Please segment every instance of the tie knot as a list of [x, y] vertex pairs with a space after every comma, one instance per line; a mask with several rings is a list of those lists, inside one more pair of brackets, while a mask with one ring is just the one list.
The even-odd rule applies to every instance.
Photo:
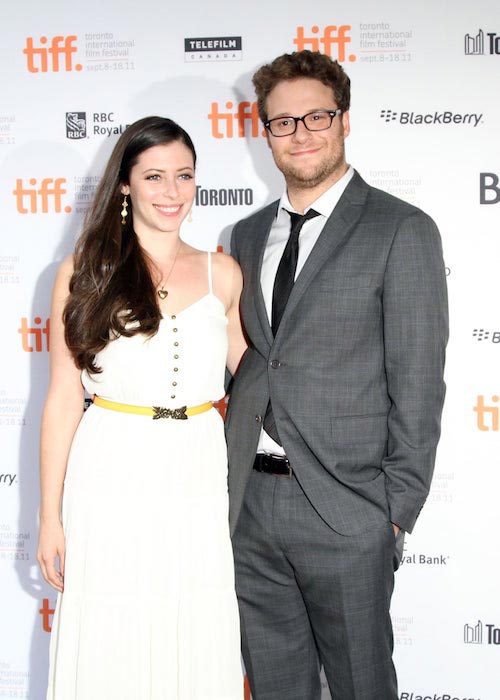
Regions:
[[303, 225], [306, 221], [319, 216], [319, 212], [311, 208], [303, 215], [298, 214], [294, 212], [290, 212], [287, 210], [290, 216], [290, 230], [291, 234], [298, 236]]

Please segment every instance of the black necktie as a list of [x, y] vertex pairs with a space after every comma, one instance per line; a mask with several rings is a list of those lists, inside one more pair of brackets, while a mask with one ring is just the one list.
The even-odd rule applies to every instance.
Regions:
[[[306, 214], [302, 215], [290, 212], [290, 234], [277, 270], [273, 291], [272, 312], [272, 329], [275, 336], [278, 328], [294, 283], [299, 249], [299, 235], [304, 222], [319, 215], [314, 209], [310, 209]], [[271, 401], [269, 401], [264, 419], [264, 429], [277, 443], [281, 445], [272, 410]]]
[[299, 235], [304, 222], [319, 215], [314, 209], [310, 209], [304, 216], [289, 211], [290, 219], [290, 234], [279, 264], [273, 288], [272, 313], [272, 329], [275, 336], [278, 328], [294, 283], [298, 257], [299, 247]]

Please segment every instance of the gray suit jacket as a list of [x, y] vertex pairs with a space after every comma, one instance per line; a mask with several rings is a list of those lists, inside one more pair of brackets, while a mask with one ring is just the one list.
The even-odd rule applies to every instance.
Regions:
[[229, 462], [230, 519], [233, 531], [239, 514], [269, 397], [282, 443], [302, 487], [317, 513], [338, 533], [350, 535], [389, 519], [410, 533], [429, 491], [440, 430], [440, 419], [445, 391], [443, 375], [447, 328], [447, 293], [440, 237], [436, 225], [424, 212], [386, 193], [368, 186], [356, 172], [327, 222], [296, 281], [275, 339], [271, 330], [260, 285], [262, 259], [269, 231], [277, 211], [277, 201], [235, 225], [231, 250], [243, 269], [244, 287], [241, 304], [242, 318], [250, 343], [234, 381], [226, 419]]

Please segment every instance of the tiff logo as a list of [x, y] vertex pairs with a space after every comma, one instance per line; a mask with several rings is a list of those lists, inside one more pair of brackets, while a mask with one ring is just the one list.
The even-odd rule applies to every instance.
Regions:
[[22, 214], [27, 214], [48, 213], [51, 205], [54, 212], [59, 213], [63, 212], [68, 213], [72, 211], [71, 206], [67, 205], [63, 209], [62, 196], [68, 192], [62, 187], [66, 182], [66, 178], [43, 178], [39, 187], [35, 178], [29, 180], [30, 187], [25, 186], [22, 179], [18, 178], [16, 181], [16, 187], [12, 192], [16, 199], [16, 203], [17, 211]]
[[[351, 27], [350, 25], [327, 25], [320, 36], [320, 26], [312, 26], [310, 31], [313, 36], [306, 36], [304, 32], [304, 26], [297, 27], [297, 35], [293, 42], [296, 46], [296, 51], [301, 51], [305, 49], [309, 49], [314, 52], [319, 52], [322, 48], [324, 53], [328, 56], [342, 62], [346, 60], [346, 47], [351, 41], [349, 34]], [[355, 54], [349, 54], [347, 58], [350, 62], [354, 62], [357, 58]], [[333, 52], [333, 47], [337, 48]]]
[[477, 404], [473, 407], [473, 411], [477, 414], [477, 428], [481, 431], [500, 431], [500, 408], [498, 405], [491, 405], [493, 404], [498, 404], [499, 400], [499, 396], [494, 394], [491, 398], [492, 404], [486, 406], [483, 394], [477, 396]]
[[[265, 135], [265, 131], [261, 132], [260, 127], [260, 122], [258, 113], [257, 102], [252, 102], [245, 101], [238, 103], [235, 112], [233, 102], [229, 101], [224, 104], [227, 111], [221, 111], [217, 102], [211, 102], [211, 112], [207, 115], [212, 124], [212, 136], [217, 139], [238, 137], [243, 139], [247, 134], [246, 126], [248, 122], [251, 137], [258, 137], [260, 134]], [[235, 126], [238, 128], [235, 135]]]
[[464, 49], [466, 55], [484, 55], [484, 32], [480, 29], [475, 37], [470, 35], [471, 34], [466, 34], [464, 40]]
[[41, 327], [42, 321], [41, 317], [34, 317], [34, 326], [28, 326], [28, 320], [25, 316], [21, 318], [21, 325], [18, 331], [22, 339], [22, 349], [26, 352], [43, 352], [44, 350], [49, 351], [50, 347], [50, 318], [46, 318], [45, 326]]
[[77, 48], [74, 44], [77, 39], [77, 35], [63, 36], [59, 35], [52, 38], [48, 47], [48, 37], [44, 36], [39, 38], [40, 46], [35, 47], [33, 37], [27, 37], [26, 41], [26, 45], [23, 51], [27, 58], [27, 67], [29, 72], [36, 73], [59, 72], [61, 69], [61, 60], [64, 66], [62, 70], [69, 72], [74, 70], [81, 71], [83, 67], [80, 63], [73, 65], [73, 54], [77, 52]]
[[50, 633], [52, 628], [51, 626], [52, 618], [55, 612], [55, 608], [50, 608], [49, 598], [44, 598], [42, 602], [42, 606], [38, 611], [41, 616], [42, 620], [42, 627], [44, 631]]

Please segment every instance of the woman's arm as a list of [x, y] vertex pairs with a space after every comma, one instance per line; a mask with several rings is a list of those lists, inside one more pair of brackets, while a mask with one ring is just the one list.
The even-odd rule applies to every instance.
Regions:
[[240, 267], [233, 258], [227, 256], [227, 264], [230, 269], [231, 288], [230, 289], [230, 304], [226, 313], [228, 320], [228, 339], [229, 343], [227, 361], [227, 368], [234, 377], [242, 357], [247, 348], [247, 344], [242, 327], [239, 306], [243, 283], [243, 279]]
[[49, 388], [42, 415], [40, 454], [40, 481], [41, 485], [40, 526], [38, 549], [38, 559], [44, 579], [59, 591], [63, 591], [64, 564], [65, 560], [65, 541], [61, 519], [61, 500], [68, 456], [74, 434], [83, 412], [84, 392], [80, 377], [80, 371], [76, 366], [65, 342], [62, 314], [68, 293], [69, 282], [73, 269], [72, 258], [68, 258], [60, 265], [54, 285], [51, 310], [50, 353], [50, 375]]

